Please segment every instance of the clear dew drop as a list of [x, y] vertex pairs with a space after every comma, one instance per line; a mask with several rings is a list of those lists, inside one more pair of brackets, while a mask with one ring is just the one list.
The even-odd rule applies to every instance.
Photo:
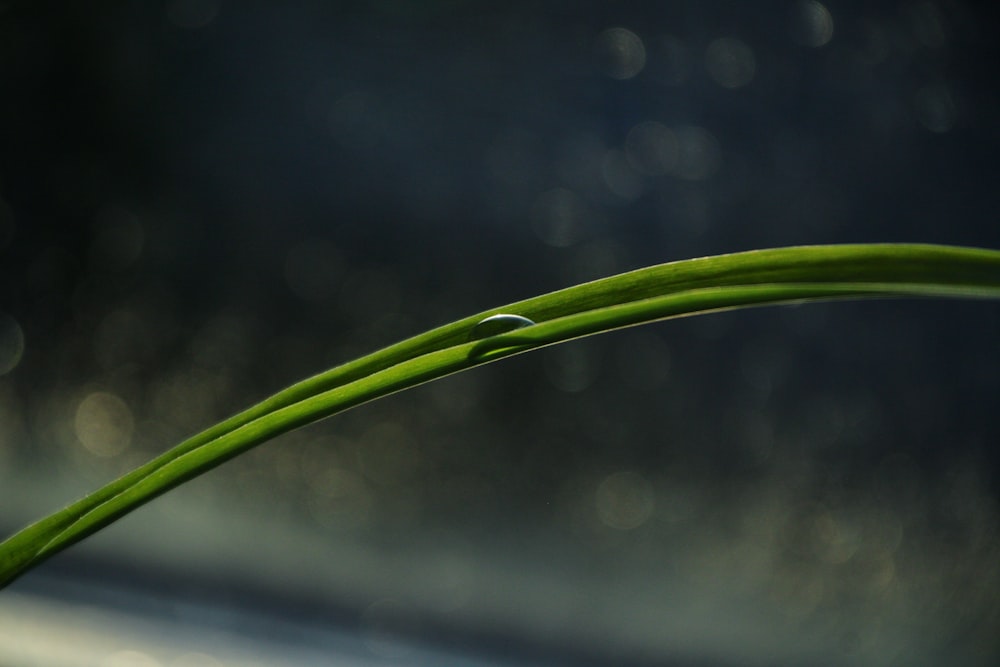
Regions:
[[485, 318], [475, 325], [471, 331], [470, 336], [470, 340], [478, 340], [505, 333], [518, 329], [533, 325], [536, 323], [528, 318], [522, 316], [511, 314], [497, 314]]

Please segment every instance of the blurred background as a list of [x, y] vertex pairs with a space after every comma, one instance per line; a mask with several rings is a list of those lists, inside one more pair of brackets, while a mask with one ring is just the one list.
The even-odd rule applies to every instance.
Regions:
[[[0, 527], [5, 535], [62, 506], [192, 434], [296, 380], [423, 330], [490, 307], [642, 265], [759, 247], [842, 242], [915, 241], [999, 247], [1000, 113], [996, 75], [998, 22], [983, 3], [915, 0], [570, 2], [170, 0], [166, 2], [0, 3]], [[1000, 305], [985, 302], [883, 301], [764, 309], [665, 322], [517, 357], [380, 401], [271, 442], [172, 492], [39, 568], [0, 593], [0, 661], [5, 665], [216, 667], [220, 665], [994, 665], [1000, 656]]]

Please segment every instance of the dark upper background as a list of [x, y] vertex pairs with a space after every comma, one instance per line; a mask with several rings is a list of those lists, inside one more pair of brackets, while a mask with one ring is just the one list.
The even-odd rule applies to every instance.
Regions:
[[[801, 243], [916, 241], [1000, 247], [996, 210], [1000, 147], [996, 20], [976, 3], [950, 2], [231, 2], [179, 0], [42, 6], [0, 3], [0, 468], [7, 480], [1, 524], [11, 530], [290, 381], [412, 333], [494, 305], [638, 266], [706, 254]], [[67, 577], [129, 577], [130, 585], [209, 589], [242, 601], [245, 589], [300, 591], [284, 571], [298, 568], [311, 601], [359, 611], [381, 598], [376, 581], [445, 628], [502, 626], [504, 641], [526, 641], [555, 613], [497, 573], [570, 571], [544, 596], [565, 601], [546, 638], [588, 654], [587, 632], [610, 638], [602, 656], [707, 656], [724, 661], [800, 659], [818, 645], [866, 665], [897, 657], [956, 655], [973, 665], [992, 662], [1000, 608], [996, 405], [1000, 392], [1000, 309], [983, 303], [885, 302], [734, 313], [663, 324], [529, 355], [366, 407], [242, 457], [161, 501], [205, 513], [200, 556], [183, 567], [135, 547], [143, 525], [170, 517], [131, 518], [50, 566]], [[262, 514], [276, 525], [362, 550], [370, 580], [304, 567], [293, 549], [232, 568], [221, 564], [240, 535], [232, 517]], [[461, 614], [436, 608], [444, 587], [412, 592], [413, 579], [377, 554], [426, 552], [429, 564], [462, 552]], [[752, 630], [739, 610], [762, 599], [778, 618]], [[194, 540], [183, 520], [160, 548]], [[629, 625], [617, 604], [657, 623]], [[526, 607], [543, 616], [517, 624]], [[749, 648], [741, 627], [763, 646]]]

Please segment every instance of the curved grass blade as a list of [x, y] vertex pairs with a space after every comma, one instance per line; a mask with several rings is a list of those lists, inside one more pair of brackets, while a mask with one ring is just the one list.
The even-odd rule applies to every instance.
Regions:
[[29, 526], [0, 543], [0, 589], [32, 567], [174, 487], [275, 436], [377, 398], [507, 356], [585, 336], [662, 319], [733, 308], [830, 299], [920, 296], [971, 298], [1000, 298], [1000, 251], [927, 245], [872, 244], [868, 245], [812, 246], [754, 251], [668, 263], [605, 278], [480, 313], [418, 335], [302, 381], [188, 439], [158, 457], [69, 506]]

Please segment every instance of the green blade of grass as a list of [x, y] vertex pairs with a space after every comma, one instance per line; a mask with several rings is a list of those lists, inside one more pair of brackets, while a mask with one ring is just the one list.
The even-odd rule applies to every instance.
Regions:
[[[829, 299], [921, 296], [964, 298], [1000, 298], [1000, 251], [927, 245], [871, 244], [867, 245], [812, 246], [762, 250], [662, 264], [579, 285], [480, 313], [418, 335], [292, 385], [258, 404], [190, 438], [160, 456], [63, 509], [27, 527], [0, 543], [0, 588], [38, 564], [172, 488], [273, 437], [380, 397], [494, 360], [576, 338], [663, 319], [734, 308]], [[482, 338], [475, 326], [488, 316], [504, 313], [529, 319], [535, 324]]]

